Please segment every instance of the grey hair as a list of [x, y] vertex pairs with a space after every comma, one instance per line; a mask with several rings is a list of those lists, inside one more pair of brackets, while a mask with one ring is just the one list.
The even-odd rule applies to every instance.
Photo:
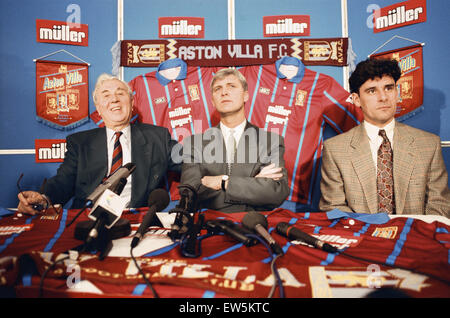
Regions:
[[93, 93], [93, 100], [95, 105], [97, 101], [96, 96], [97, 91], [99, 88], [103, 83], [104, 82], [110, 80], [117, 80], [124, 84], [126, 86], [128, 95], [132, 98], [133, 94], [131, 89], [128, 84], [128, 83], [112, 75], [106, 73], [102, 73], [97, 79]]
[[210, 87], [211, 92], [216, 81], [224, 78], [230, 75], [233, 75], [237, 77], [241, 84], [245, 92], [246, 91], [248, 90], [248, 85], [246, 79], [237, 69], [231, 68], [225, 68], [220, 70], [214, 75], [214, 76], [211, 82]]

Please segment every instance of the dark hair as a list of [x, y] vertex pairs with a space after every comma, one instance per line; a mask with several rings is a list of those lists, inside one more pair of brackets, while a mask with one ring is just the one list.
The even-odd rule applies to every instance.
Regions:
[[349, 78], [350, 90], [351, 93], [359, 93], [359, 89], [367, 80], [376, 78], [380, 78], [385, 75], [390, 76], [397, 82], [401, 75], [401, 70], [396, 60], [382, 59], [368, 59], [361, 62], [356, 66], [356, 68]]

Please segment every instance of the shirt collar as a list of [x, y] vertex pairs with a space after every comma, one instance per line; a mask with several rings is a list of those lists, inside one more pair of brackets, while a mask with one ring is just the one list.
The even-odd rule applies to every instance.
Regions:
[[162, 70], [178, 67], [181, 66], [180, 72], [176, 79], [174, 80], [182, 80], [186, 78], [187, 72], [187, 63], [182, 60], [178, 58], [173, 58], [175, 59], [170, 59], [165, 61], [160, 64], [159, 65], [156, 73], [156, 77], [158, 80], [160, 84], [164, 86], [168, 84], [171, 80], [166, 78], [162, 75], [160, 73], [161, 69]]
[[[242, 123], [232, 129], [234, 130], [234, 136], [236, 137], [241, 135], [244, 130], [245, 127], [247, 122], [245, 119]], [[224, 137], [228, 137], [230, 133], [231, 128], [228, 127], [221, 122], [220, 123], [220, 128]]]
[[[115, 140], [115, 131], [107, 127], [106, 126], [107, 141], [110, 142], [114, 142]], [[121, 130], [122, 131], [122, 135], [125, 139], [126, 140], [130, 140], [129, 138], [131, 134], [131, 128], [129, 124], [127, 127]]]
[[285, 56], [275, 62], [276, 66], [277, 77], [282, 79], [287, 77], [279, 71], [280, 66], [284, 64], [285, 65], [293, 65], [298, 67], [298, 71], [296, 75], [287, 81], [297, 83], [300, 83], [303, 78], [305, 70], [305, 67], [301, 60], [298, 59], [294, 57], [289, 56]]
[[372, 124], [371, 124], [366, 121], [364, 121], [364, 127], [370, 140], [373, 141], [378, 137], [379, 131], [379, 130], [384, 129], [386, 132], [386, 134], [391, 141], [394, 131], [395, 123], [395, 119], [393, 119], [392, 121], [385, 126], [381, 128]]

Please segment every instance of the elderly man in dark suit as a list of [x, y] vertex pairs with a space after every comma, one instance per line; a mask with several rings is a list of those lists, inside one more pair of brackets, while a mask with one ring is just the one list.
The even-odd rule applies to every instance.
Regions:
[[[172, 148], [176, 145], [176, 141], [172, 140], [167, 129], [147, 124], [138, 123], [130, 125], [133, 106], [132, 93], [127, 83], [107, 74], [101, 74], [98, 79], [93, 94], [94, 102], [98, 111], [105, 123], [105, 127], [75, 133], [67, 137], [67, 151], [64, 161], [58, 169], [56, 176], [49, 179], [43, 192], [27, 191], [21, 192], [18, 196], [19, 200], [18, 211], [31, 214], [38, 212], [33, 209], [33, 204], [37, 203], [45, 205], [59, 203], [63, 205], [73, 198], [72, 208], [83, 208], [86, 199], [98, 185], [120, 165], [132, 162], [137, 166], [134, 173], [129, 176], [121, 196], [127, 200], [129, 207], [138, 207], [147, 206], [149, 193], [157, 187], [168, 170], [181, 171], [181, 165], [173, 161], [171, 157]], [[116, 146], [121, 148], [118, 156]], [[117, 157], [121, 158], [116, 164]]]
[[337, 208], [343, 211], [365, 213], [412, 214], [436, 214], [450, 217], [450, 192], [448, 186], [448, 176], [442, 155], [439, 136], [399, 123], [394, 119], [398, 98], [397, 81], [402, 73], [396, 60], [367, 60], [358, 64], [349, 81], [353, 99], [356, 106], [361, 107], [364, 114], [364, 123], [345, 133], [329, 139], [324, 143], [321, 188], [322, 195], [319, 205], [320, 209], [326, 211]]
[[190, 185], [197, 189], [200, 207], [225, 212], [239, 212], [255, 210], [264, 211], [271, 210], [281, 205], [289, 193], [286, 170], [284, 166], [284, 140], [279, 134], [267, 132], [249, 123], [245, 118], [244, 105], [249, 97], [246, 79], [237, 69], [222, 69], [216, 73], [211, 83], [211, 87], [213, 104], [220, 115], [220, 125], [207, 130], [202, 134], [193, 135], [183, 140], [183, 162], [181, 179], [180, 183]]

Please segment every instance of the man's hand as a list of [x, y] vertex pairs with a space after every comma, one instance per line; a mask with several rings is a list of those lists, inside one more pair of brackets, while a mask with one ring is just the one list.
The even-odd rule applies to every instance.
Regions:
[[257, 178], [270, 178], [274, 180], [279, 180], [283, 175], [281, 171], [282, 171], [282, 168], [278, 167], [276, 167], [274, 163], [271, 164], [262, 168], [258, 175], [254, 176]]
[[[218, 175], [220, 176], [205, 176], [201, 179], [202, 185], [215, 190], [221, 190], [222, 175]], [[228, 181], [227, 179], [225, 187], [226, 186]]]
[[45, 207], [48, 203], [44, 197], [39, 193], [34, 191], [23, 191], [18, 194], [19, 203], [17, 208], [17, 212], [22, 213], [24, 213], [34, 215], [38, 213], [40, 212], [34, 209], [33, 209], [32, 205], [35, 204], [41, 204]]

